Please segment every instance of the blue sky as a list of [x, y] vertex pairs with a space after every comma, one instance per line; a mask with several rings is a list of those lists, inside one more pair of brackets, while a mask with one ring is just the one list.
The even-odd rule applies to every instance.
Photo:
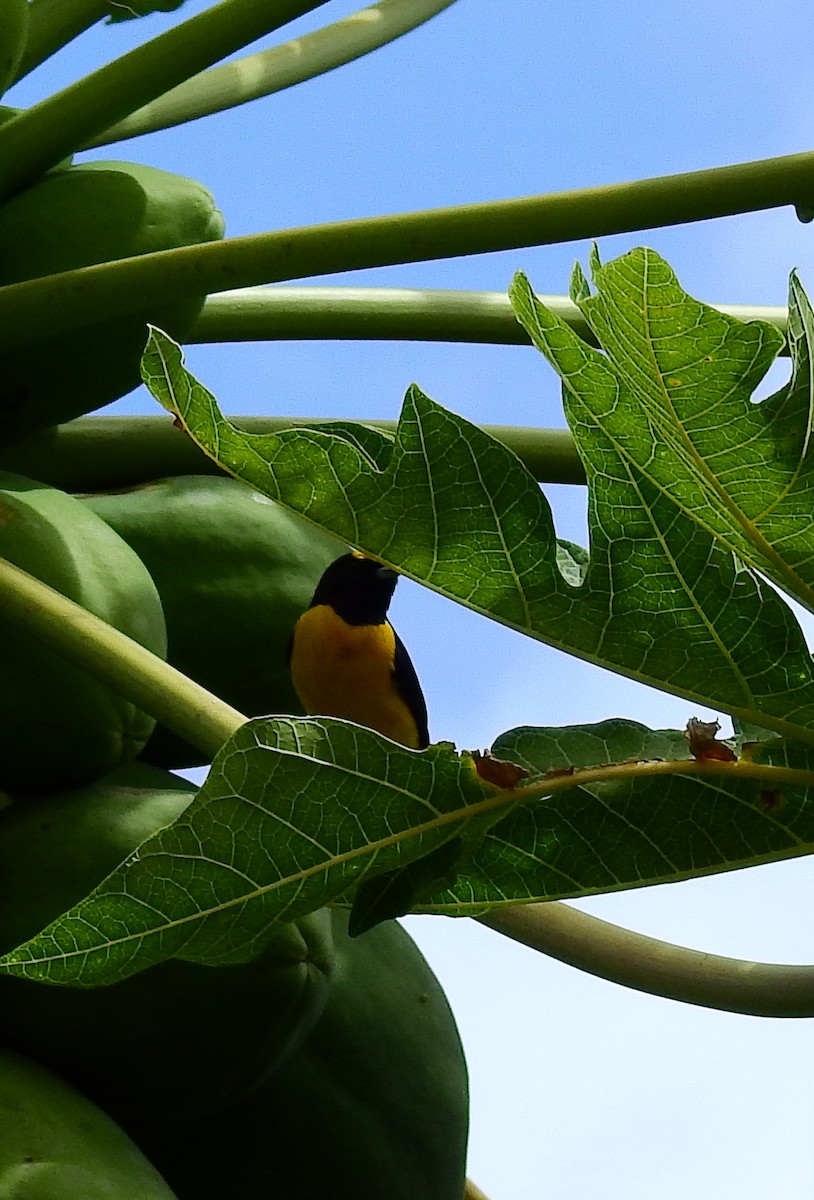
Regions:
[[[214, 190], [232, 235], [338, 219], [595, 185], [807, 150], [814, 139], [814, 14], [803, 2], [652, 5], [526, 0], [460, 0], [423, 28], [357, 63], [239, 110], [95, 152], [91, 157], [139, 160], [198, 178]], [[683, 1200], [687, 1197], [808, 1200], [814, 1190], [811, 1025], [709, 1012], [611, 986], [514, 945], [472, 922], [416, 917], [408, 922], [446, 987], [460, 1024], [471, 1067], [473, 1103], [470, 1173], [492, 1200], [531, 1200], [565, 1191], [571, 1200]], [[476, 422], [563, 425], [558, 382], [531, 348], [379, 343], [280, 344], [189, 348], [187, 361], [229, 412], [395, 418], [409, 383]], [[654, 726], [681, 727], [698, 709], [532, 643], [403, 580], [391, 612], [425, 686], [433, 736], [480, 748], [516, 724], [558, 725], [627, 715]], [[730, 956], [779, 961], [814, 961], [810, 859], [595, 899], [580, 907], [655, 936]], [[783, 304], [792, 266], [814, 288], [814, 230], [787, 209], [601, 240], [603, 259], [645, 243], [666, 256], [688, 291], [709, 302]], [[521, 267], [541, 293], [565, 293], [573, 260], [587, 261], [587, 242], [333, 276], [330, 282], [503, 290]], [[8, 96], [10, 103], [28, 104], [207, 4], [189, 0], [179, 14], [91, 31]], [[585, 543], [585, 491], [547, 487], [560, 535]], [[269, 45], [354, 11], [357, 5], [335, 0], [269, 41]], [[118, 403], [115, 411], [156, 412], [150, 398], [139, 392]]]

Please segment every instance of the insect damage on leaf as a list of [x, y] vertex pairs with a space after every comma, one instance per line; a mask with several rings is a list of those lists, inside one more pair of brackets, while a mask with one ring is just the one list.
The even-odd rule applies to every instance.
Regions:
[[503, 790], [512, 790], [525, 778], [529, 777], [529, 771], [510, 761], [497, 758], [489, 752], [472, 751], [471, 756], [476, 772], [483, 780]]
[[703, 722], [698, 718], [694, 717], [689, 719], [684, 735], [693, 756], [698, 760], [737, 761], [737, 756], [733, 750], [723, 742], [717, 740], [716, 736], [721, 727], [719, 721]]

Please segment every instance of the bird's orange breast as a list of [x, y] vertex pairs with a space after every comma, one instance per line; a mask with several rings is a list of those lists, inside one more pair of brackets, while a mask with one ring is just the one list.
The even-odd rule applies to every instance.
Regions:
[[419, 744], [417, 725], [409, 707], [397, 689], [394, 674], [395, 637], [390, 623], [356, 626], [342, 620], [329, 605], [319, 605], [308, 609], [298, 621], [293, 638], [290, 666], [293, 685], [306, 713], [343, 718], [375, 730], [409, 747], [417, 748]]

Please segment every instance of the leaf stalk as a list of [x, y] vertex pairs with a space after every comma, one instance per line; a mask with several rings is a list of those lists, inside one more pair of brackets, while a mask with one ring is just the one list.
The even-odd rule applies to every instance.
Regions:
[[17, 74], [15, 82], [21, 79], [75, 38], [105, 17], [107, 10], [105, 0], [30, 0], [30, 27], [26, 47]]
[[456, 0], [381, 0], [328, 26], [275, 47], [206, 71], [186, 81], [88, 141], [83, 149], [101, 146], [169, 128], [273, 94], [354, 61], [399, 38], [452, 5]]
[[[71, 492], [95, 492], [129, 487], [160, 478], [185, 474], [224, 474], [218, 464], [163, 415], [145, 416], [86, 417], [33, 433], [0, 447], [0, 469], [11, 470]], [[488, 425], [482, 429], [509, 447], [539, 481], [579, 485], [585, 482], [584, 470], [568, 430]], [[274, 433], [293, 428], [317, 428], [329, 422], [326, 418], [252, 417], [234, 417], [240, 428], [252, 433]], [[398, 422], [391, 420], [349, 422], [374, 427], [394, 436]]]
[[8, 561], [0, 557], [0, 614], [18, 629], [25, 630], [104, 684], [113, 688], [211, 758], [245, 721], [245, 717], [121, 632]]
[[309, 11], [321, 6], [327, 0], [225, 0], [158, 36], [40, 102], [0, 128], [0, 203], [33, 182], [37, 177], [111, 124], [226, 56]]
[[[186, 340], [187, 344], [287, 340], [408, 340], [509, 345], [531, 345], [529, 335], [518, 321], [507, 293], [433, 289], [285, 286], [234, 289], [208, 297]], [[599, 344], [578, 307], [567, 296], [547, 295], [537, 299], [590, 345]], [[760, 320], [773, 325], [786, 337], [789, 311], [785, 306], [715, 305], [717, 310], [742, 321]], [[781, 352], [788, 354], [787, 343]]]
[[[814, 192], [814, 151], [801, 154], [677, 175], [531, 197], [359, 219], [259, 234], [139, 256], [19, 283], [0, 289], [0, 325], [3, 347], [36, 340], [38, 329], [64, 333], [101, 319], [143, 309], [181, 292], [214, 292], [338, 272], [472, 255], [654, 228], [792, 204]], [[68, 93], [62, 93], [0, 127], [0, 199], [73, 148], [50, 127], [52, 112], [40, 112]], [[34, 163], [38, 132], [44, 121], [51, 148]], [[245, 0], [223, 0], [222, 8]]]
[[624, 929], [559, 902], [553, 902], [503, 908], [476, 919], [491, 929], [576, 968], [627, 987], [686, 1003], [725, 1011], [765, 1017], [814, 1017], [814, 966], [773, 964], [732, 959], [678, 946]]

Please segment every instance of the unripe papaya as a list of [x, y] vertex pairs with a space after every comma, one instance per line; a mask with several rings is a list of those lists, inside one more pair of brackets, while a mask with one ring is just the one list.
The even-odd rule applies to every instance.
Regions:
[[[26, 632], [20, 632], [3, 618], [0, 605], [0, 788], [11, 791], [37, 791], [89, 782], [137, 754], [152, 731], [154, 720], [123, 698]], [[160, 656], [166, 653], [166, 631], [159, 597], [147, 569], [128, 545], [82, 503], [64, 492], [7, 472], [0, 472], [0, 554]]]
[[0, 1050], [0, 1200], [174, 1200], [173, 1193], [140, 1151], [111, 1118], [55, 1074], [29, 1059], [6, 1050]]
[[[169, 960], [113, 985], [92, 990], [58, 987], [0, 974], [0, 1043], [36, 1058], [65, 1077], [118, 1120], [138, 1118], [165, 1121], [215, 1111], [251, 1092], [309, 1031], [325, 1004], [333, 964], [331, 920], [326, 909], [298, 921], [274, 926], [261, 956], [239, 966], [215, 967]], [[150, 835], [177, 819], [192, 799], [189, 783], [144, 763], [131, 763], [89, 788], [16, 801], [0, 814], [0, 954], [25, 941], [88, 893]]]
[[[168, 659], [172, 665], [248, 716], [303, 712], [292, 686], [286, 662], [286, 647], [297, 618], [309, 604], [316, 584], [328, 563], [346, 551], [346, 546], [237, 480], [225, 477], [186, 476], [158, 481], [134, 489], [84, 497], [85, 503], [130, 545], [149, 569], [161, 597], [168, 629]], [[145, 759], [172, 768], [201, 764], [201, 753], [158, 726], [144, 752]]]
[[27, 43], [30, 18], [30, 7], [29, 0], [0, 0], [0, 97], [14, 81]]
[[[221, 239], [224, 221], [208, 188], [190, 179], [137, 163], [94, 161], [51, 172], [0, 206], [0, 286], [96, 264]], [[63, 421], [115, 400], [140, 384], [139, 362], [147, 337], [146, 322], [154, 323], [181, 340], [202, 307], [204, 295], [185, 288], [148, 310], [107, 320], [102, 310], [98, 321], [68, 335], [33, 329], [29, 340], [4, 356], [0, 369], [0, 436], [12, 436]]]
[[162, 1127], [144, 1124], [127, 1130], [183, 1200], [221, 1200], [225, 1196], [288, 1200], [461, 1200], [464, 1194], [468, 1117], [467, 1070], [456, 1026], [440, 984], [406, 931], [396, 922], [386, 922], [356, 939], [347, 938], [347, 917], [333, 913], [337, 961], [334, 981], [324, 1014], [304, 1044], [251, 1097], [214, 1118]]

